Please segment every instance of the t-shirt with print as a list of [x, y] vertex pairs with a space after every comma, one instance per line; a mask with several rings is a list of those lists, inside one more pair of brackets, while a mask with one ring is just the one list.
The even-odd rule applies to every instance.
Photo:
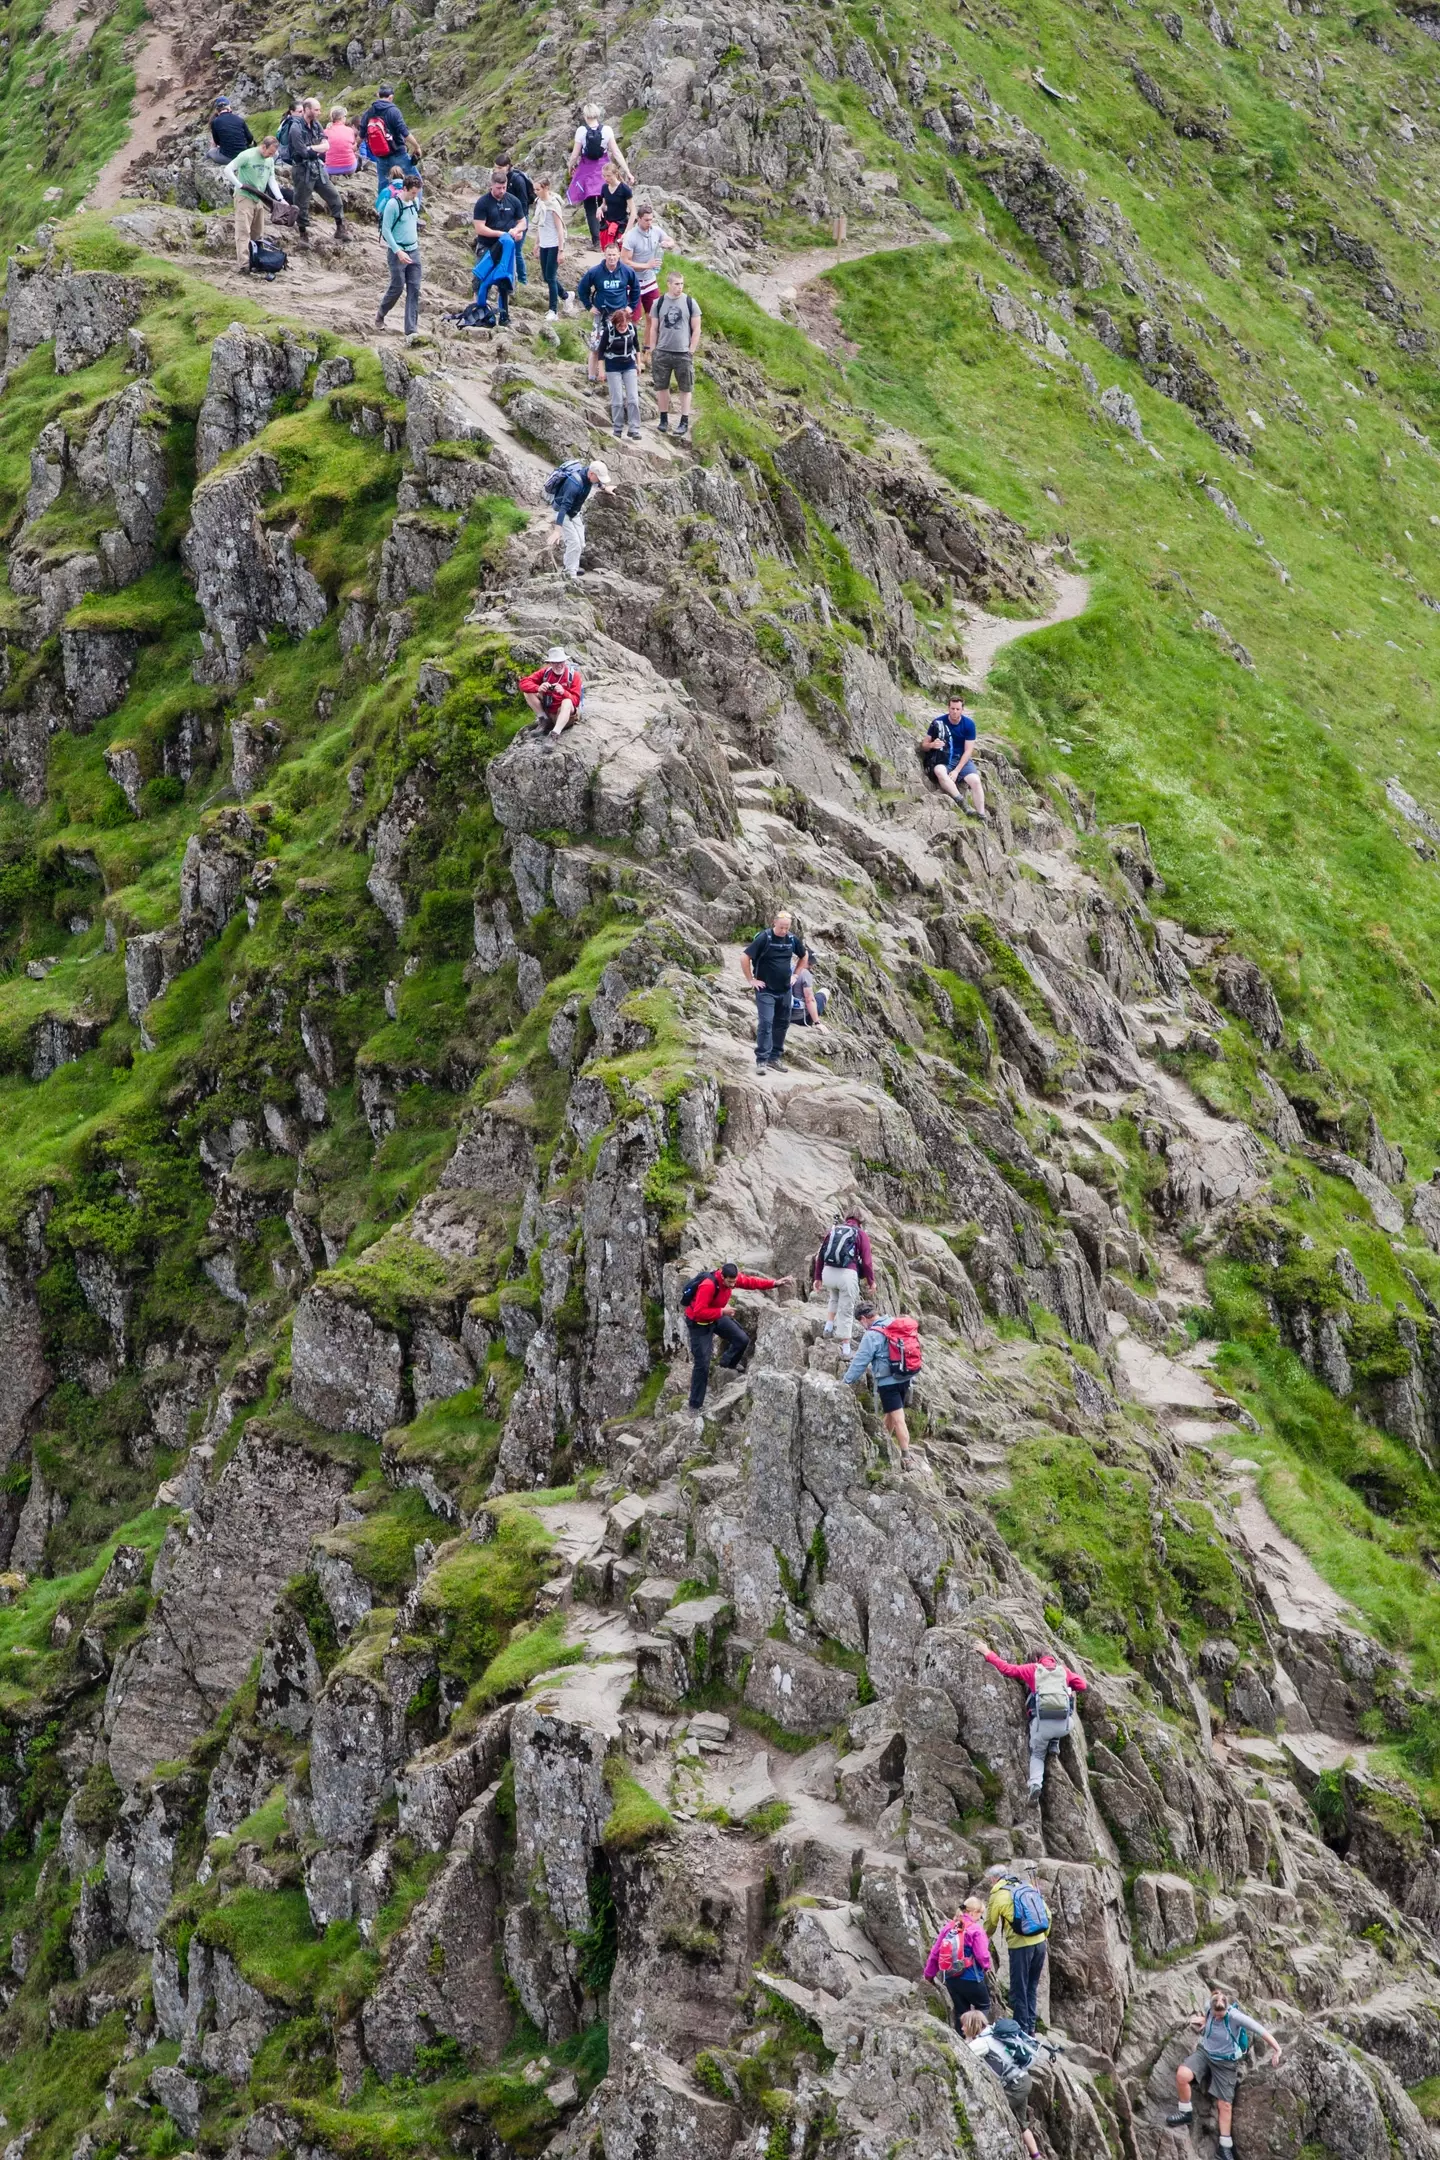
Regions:
[[691, 348], [692, 327], [700, 312], [697, 303], [688, 295], [672, 296], [666, 295], [657, 302], [652, 318], [656, 325], [654, 351], [658, 353], [688, 354]]
[[790, 988], [793, 960], [808, 957], [804, 943], [792, 933], [781, 936], [768, 927], [759, 933], [745, 949], [757, 979], [762, 986], [775, 993], [788, 992]]

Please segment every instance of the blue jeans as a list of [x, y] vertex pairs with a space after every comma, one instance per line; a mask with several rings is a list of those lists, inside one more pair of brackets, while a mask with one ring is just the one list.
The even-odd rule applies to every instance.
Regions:
[[547, 287], [550, 308], [558, 313], [562, 303], [568, 296], [566, 290], [560, 282], [558, 273], [559, 247], [541, 247], [539, 251], [540, 268]]
[[758, 985], [755, 992], [757, 1011], [756, 1061], [759, 1067], [773, 1062], [783, 1055], [785, 1041], [790, 1023], [792, 999], [788, 987], [782, 991], [771, 991]]
[[515, 241], [515, 274], [517, 283], [528, 283], [528, 278], [524, 255], [524, 245], [525, 235], [520, 235]]
[[377, 196], [387, 183], [393, 168], [399, 167], [402, 176], [414, 173], [417, 169], [406, 151], [400, 150], [374, 160], [377, 174]]
[[1034, 2035], [1037, 2028], [1039, 1983], [1046, 1956], [1046, 1943], [1042, 1941], [1024, 1946], [1011, 1945], [1009, 1949], [1009, 1971], [1011, 2014], [1027, 2034]]

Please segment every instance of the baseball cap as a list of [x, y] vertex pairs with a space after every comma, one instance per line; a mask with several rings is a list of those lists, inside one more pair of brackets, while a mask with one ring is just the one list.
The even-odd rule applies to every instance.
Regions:
[[601, 487], [608, 488], [612, 484], [609, 468], [603, 462], [595, 461], [590, 468], [597, 482]]

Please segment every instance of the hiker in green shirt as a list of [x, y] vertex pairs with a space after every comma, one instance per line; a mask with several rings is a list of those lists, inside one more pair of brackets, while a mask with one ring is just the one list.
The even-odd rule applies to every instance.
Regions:
[[404, 294], [404, 330], [410, 336], [417, 329], [421, 278], [421, 265], [418, 247], [418, 199], [421, 183], [418, 174], [405, 176], [398, 194], [391, 194], [381, 214], [381, 234], [389, 256], [390, 282], [377, 310], [374, 327], [381, 328], [391, 307]]
[[279, 149], [278, 140], [270, 134], [260, 144], [242, 150], [229, 166], [228, 173], [234, 188], [234, 227], [237, 264], [242, 273], [248, 273], [250, 266], [250, 246], [264, 237], [266, 199], [283, 200], [275, 175], [275, 162]]

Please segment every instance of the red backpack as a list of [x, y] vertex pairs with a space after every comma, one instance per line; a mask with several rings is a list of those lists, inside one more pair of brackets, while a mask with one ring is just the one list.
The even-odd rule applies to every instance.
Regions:
[[384, 158], [393, 154], [393, 147], [386, 123], [376, 114], [369, 121], [366, 128], [366, 146], [373, 158]]
[[901, 1315], [892, 1319], [879, 1329], [886, 1342], [891, 1376], [897, 1379], [913, 1376], [922, 1370], [923, 1356], [917, 1324], [913, 1317]]
[[937, 1967], [941, 1974], [956, 1970], [971, 1970], [974, 1966], [975, 1960], [960, 1932], [952, 1924], [943, 1931], [940, 1941], [937, 1959]]

